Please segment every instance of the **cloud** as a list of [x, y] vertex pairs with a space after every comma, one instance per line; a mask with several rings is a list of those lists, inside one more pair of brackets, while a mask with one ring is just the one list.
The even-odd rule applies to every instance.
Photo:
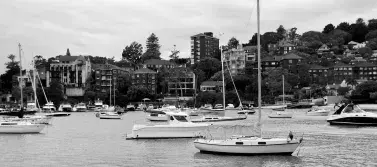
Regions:
[[[153, 31], [160, 39], [162, 57], [166, 59], [175, 44], [183, 57], [190, 57], [190, 36], [198, 33], [210, 31], [220, 38], [220, 44], [226, 44], [229, 39], [234, 36], [242, 42], [247, 42], [257, 30], [256, 21], [256, 0], [236, 0], [230, 1], [208, 0], [154, 0], [77, 0], [73, 1], [67, 0], [15, 0], [13, 1], [0, 1], [0, 57], [5, 61], [8, 54], [18, 54], [17, 43], [22, 43], [25, 54], [23, 61], [25, 65], [31, 62], [32, 54], [40, 54], [46, 58], [62, 54], [69, 48], [72, 54], [87, 54], [120, 58], [122, 49], [133, 41], [137, 41], [145, 46], [146, 39]], [[352, 22], [361, 17], [367, 20], [373, 18], [377, 12], [377, 3], [373, 0], [355, 1], [319, 0], [307, 0], [303, 1], [293, 0], [262, 0], [261, 5], [261, 33], [268, 31], [275, 31], [280, 24], [287, 28], [297, 27], [299, 33], [311, 30], [321, 31], [326, 24], [331, 23], [336, 25], [343, 21]], [[4, 72], [4, 63], [0, 63], [0, 73]], [[224, 35], [219, 36], [220, 32]]]

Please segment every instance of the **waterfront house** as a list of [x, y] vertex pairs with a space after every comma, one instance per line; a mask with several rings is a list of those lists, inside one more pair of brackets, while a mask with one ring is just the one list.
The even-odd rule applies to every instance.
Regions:
[[95, 82], [97, 90], [97, 91], [106, 92], [110, 91], [110, 87], [111, 85], [111, 90], [112, 92], [115, 88], [116, 90], [120, 84], [124, 84], [121, 78], [119, 77], [129, 77], [130, 73], [127, 69], [123, 68], [110, 64], [93, 64], [93, 70], [95, 73]]
[[222, 81], [204, 81], [200, 86], [200, 91], [205, 92], [205, 91], [214, 92], [222, 92], [223, 90], [223, 85]]
[[159, 69], [164, 68], [168, 69], [175, 68], [177, 65], [174, 63], [167, 60], [153, 59], [148, 59], [150, 60], [145, 60], [145, 61], [142, 66], [142, 68], [147, 68], [153, 70], [157, 72], [159, 72]]
[[245, 68], [246, 58], [246, 53], [244, 49], [243, 49], [241, 45], [240, 45], [236, 48], [229, 49], [223, 52], [224, 60], [224, 67], [226, 70], [228, 66], [229, 68], [232, 76], [242, 73]]

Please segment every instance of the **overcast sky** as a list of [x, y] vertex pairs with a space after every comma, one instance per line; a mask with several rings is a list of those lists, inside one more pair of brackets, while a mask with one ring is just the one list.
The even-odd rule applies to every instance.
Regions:
[[[256, 0], [127, 0], [0, 0], [0, 62], [0, 74], [5, 71], [4, 63], [8, 61], [6, 57], [10, 54], [18, 54], [18, 42], [23, 45], [23, 66], [30, 64], [32, 55], [39, 54], [46, 58], [65, 53], [68, 47], [72, 55], [87, 54], [95, 56], [115, 57], [118, 61], [121, 57], [122, 49], [133, 41], [137, 41], [145, 47], [146, 39], [153, 31], [160, 39], [162, 58], [167, 58], [174, 45], [181, 51], [180, 57], [189, 57], [190, 51], [190, 36], [203, 32], [212, 32], [216, 35], [223, 33], [220, 39], [220, 44], [225, 44], [233, 35], [242, 42], [247, 42], [256, 31]], [[297, 27], [299, 33], [310, 30], [321, 31], [326, 24], [331, 23], [336, 25], [343, 21], [353, 22], [360, 17], [367, 21], [377, 15], [377, 4], [376, 0], [271, 0], [261, 0], [261, 32], [275, 31], [281, 23], [286, 28]]]

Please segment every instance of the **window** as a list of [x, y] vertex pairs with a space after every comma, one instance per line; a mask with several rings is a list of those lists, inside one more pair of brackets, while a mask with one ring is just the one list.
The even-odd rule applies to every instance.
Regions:
[[136, 77], [139, 78], [139, 74], [137, 74]]
[[98, 70], [97, 69], [96, 74], [100, 74], [100, 71]]
[[292, 60], [289, 60], [289, 64], [292, 64], [293, 63]]
[[143, 80], [143, 83], [145, 83], [145, 80]]
[[155, 79], [155, 76], [153, 74], [152, 79]]
[[275, 65], [275, 62], [271, 62], [271, 65]]
[[310, 72], [312, 72], [312, 70], [307, 70]]

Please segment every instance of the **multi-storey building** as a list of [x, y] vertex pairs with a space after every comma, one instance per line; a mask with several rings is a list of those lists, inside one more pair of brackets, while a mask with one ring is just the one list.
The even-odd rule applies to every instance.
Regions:
[[296, 45], [291, 43], [290, 41], [286, 40], [282, 40], [280, 41], [276, 44], [268, 44], [268, 51], [271, 52], [276, 52], [281, 55], [282, 54], [286, 54], [290, 52], [291, 51], [295, 50], [297, 47]]
[[191, 37], [191, 64], [195, 64], [193, 63], [198, 62], [202, 59], [208, 57], [213, 57], [219, 54], [219, 39], [214, 37], [212, 32], [205, 32], [192, 36]]
[[84, 88], [86, 84], [86, 80], [91, 76], [91, 71], [92, 67], [89, 58], [79, 55], [81, 56], [57, 56], [55, 62], [51, 63], [49, 68], [50, 76], [46, 76], [46, 82], [47, 82], [46, 86], [49, 87], [50, 83], [55, 80], [61, 83], [65, 86], [65, 94], [68, 96], [83, 96], [85, 91]]
[[348, 64], [338, 63], [331, 68], [333, 71], [334, 82], [340, 82], [349, 78], [355, 78], [353, 70], [353, 66]]
[[158, 69], [164, 68], [169, 69], [173, 68], [177, 66], [176, 64], [167, 60], [151, 59], [147, 60], [146, 60], [142, 66], [144, 67], [142, 68], [147, 68], [153, 70], [157, 72], [160, 70]]
[[224, 60], [224, 65], [226, 70], [228, 66], [232, 75], [236, 75], [243, 72], [244, 68], [245, 68], [246, 58], [246, 52], [242, 47], [241, 45], [236, 48], [229, 49], [223, 52]]
[[124, 81], [121, 80], [120, 77], [129, 77], [130, 73], [126, 69], [110, 64], [93, 64], [93, 69], [95, 73], [94, 75], [95, 83], [97, 91], [106, 92], [110, 91], [110, 87], [111, 85], [111, 90], [117, 89]]
[[257, 50], [257, 46], [253, 46], [245, 45], [247, 46], [243, 46], [243, 48], [245, 51], [246, 55], [246, 59], [245, 59], [246, 61], [255, 62], [256, 60]]
[[280, 58], [280, 63], [281, 67], [288, 70], [288, 72], [296, 74], [298, 73], [298, 67], [300, 64], [302, 60], [303, 59], [299, 56], [291, 52], [279, 57]]
[[193, 96], [195, 92], [196, 84], [195, 85], [196, 78], [194, 72], [188, 68], [182, 67], [177, 67], [171, 70], [176, 70], [181, 72], [177, 73], [178, 76], [170, 76], [168, 83], [168, 91], [170, 95], [183, 96], [188, 96], [192, 97]]
[[132, 76], [131, 74], [132, 80], [132, 85], [135, 85], [144, 87], [148, 89], [151, 94], [156, 94], [157, 84], [157, 72], [154, 71], [147, 68], [141, 68], [133, 72]]
[[313, 83], [317, 83], [320, 82], [321, 79], [326, 78], [329, 76], [329, 69], [328, 67], [324, 67], [319, 65], [311, 65], [308, 71], [310, 75], [311, 79]]

